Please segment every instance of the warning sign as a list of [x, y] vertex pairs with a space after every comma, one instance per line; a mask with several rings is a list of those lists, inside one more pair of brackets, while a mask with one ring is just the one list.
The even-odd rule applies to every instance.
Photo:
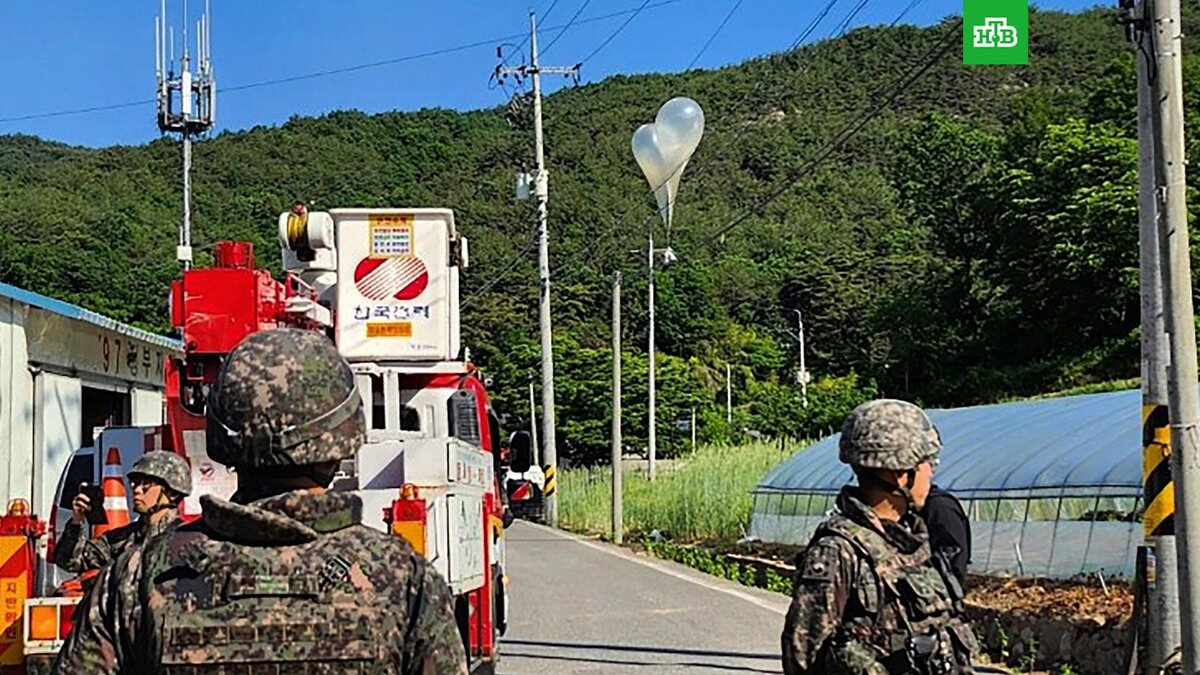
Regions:
[[0, 623], [0, 665], [20, 665], [23, 659], [23, 628], [22, 621], [24, 601], [29, 596], [30, 562], [26, 547], [27, 539], [23, 536], [2, 536], [0, 540], [0, 599], [0, 612], [2, 616]]
[[400, 322], [382, 323], [374, 322], [367, 324], [367, 337], [400, 337], [407, 338], [412, 337], [413, 333], [412, 322]]

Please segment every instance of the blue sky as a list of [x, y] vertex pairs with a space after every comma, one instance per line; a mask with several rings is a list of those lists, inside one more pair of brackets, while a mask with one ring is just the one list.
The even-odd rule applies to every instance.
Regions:
[[[220, 88], [217, 131], [280, 124], [293, 115], [316, 115], [341, 108], [371, 112], [439, 107], [470, 109], [492, 107], [507, 100], [504, 91], [489, 87], [488, 77], [496, 63], [495, 44], [520, 41], [527, 30], [530, 9], [542, 16], [541, 43], [547, 44], [581, 7], [579, 19], [545, 55], [545, 65], [573, 65], [592, 52], [631, 15], [581, 23], [586, 19], [640, 7], [641, 0], [284, 0], [213, 0], [213, 58]], [[86, 114], [24, 119], [13, 118], [147, 100], [154, 96], [153, 26], [158, 0], [4, 0], [0, 10], [0, 134], [24, 133], [78, 145], [142, 144], [158, 136], [152, 103]], [[659, 7], [650, 4], [583, 67], [581, 82], [593, 82], [618, 73], [669, 72], [685, 69], [734, 6], [737, 0], [681, 0]], [[699, 60], [696, 67], [716, 67], [789, 47], [825, 3], [819, 0], [744, 0]], [[394, 59], [474, 43], [484, 44], [446, 54], [371, 67], [331, 76], [236, 91], [237, 86]], [[920, 0], [903, 21], [924, 26], [961, 11], [961, 0]], [[869, 0], [851, 25], [890, 23], [909, 0]], [[858, 2], [840, 0], [814, 34], [817, 39], [833, 32]], [[1098, 4], [1096, 0], [1037, 0], [1040, 8], [1076, 10]], [[182, 11], [181, 0], [168, 0], [168, 11], [178, 36]], [[191, 0], [189, 11], [194, 23], [202, 0]], [[549, 91], [564, 85], [552, 80]]]

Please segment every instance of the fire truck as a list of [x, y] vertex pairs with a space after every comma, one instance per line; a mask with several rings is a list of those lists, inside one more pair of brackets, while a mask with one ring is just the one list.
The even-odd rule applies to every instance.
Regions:
[[[205, 441], [205, 400], [226, 355], [248, 334], [283, 326], [318, 331], [328, 336], [351, 365], [364, 403], [368, 429], [366, 445], [340, 468], [332, 489], [355, 491], [363, 500], [364, 525], [407, 539], [447, 581], [454, 596], [456, 617], [473, 673], [493, 673], [508, 618], [499, 458], [500, 428], [483, 379], [460, 342], [459, 282], [468, 261], [467, 240], [458, 234], [451, 209], [340, 209], [310, 213], [300, 205], [277, 219], [285, 275], [280, 280], [256, 266], [252, 243], [227, 241], [215, 244], [213, 267], [185, 270], [170, 290], [170, 315], [183, 347], [182, 357], [171, 359], [166, 368], [166, 424], [160, 427], [107, 429], [98, 434], [93, 448], [81, 449], [60, 481], [56, 504], [68, 504], [82, 480], [100, 480], [102, 450], [117, 447], [126, 466], [147, 450], [166, 449], [182, 453], [191, 464], [194, 492], [180, 507], [184, 520], [200, 517], [199, 496], [229, 497], [236, 487], [236, 475], [207, 456]], [[68, 634], [77, 597], [62, 597], [57, 571], [42, 563], [47, 572], [25, 604], [24, 649], [27, 662], [51, 658]], [[17, 517], [0, 520], [0, 537], [11, 531], [34, 542], [40, 527], [18, 509]], [[50, 515], [50, 548], [71, 513], [62, 507]]]

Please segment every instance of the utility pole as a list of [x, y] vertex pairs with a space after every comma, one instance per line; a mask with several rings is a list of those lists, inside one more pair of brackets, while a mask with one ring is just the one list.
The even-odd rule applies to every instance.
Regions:
[[[727, 409], [727, 423], [732, 424], [731, 373], [731, 364], [727, 363], [726, 366], [726, 387]], [[732, 430], [730, 432], [732, 435]]]
[[540, 466], [537, 423], [537, 414], [536, 409], [534, 384], [531, 380], [529, 384], [530, 427], [532, 456], [534, 463]]
[[544, 494], [547, 524], [556, 528], [558, 521], [556, 490], [556, 468], [557, 458], [555, 424], [555, 404], [550, 292], [551, 288], [549, 262], [547, 218], [548, 192], [548, 173], [545, 168], [543, 134], [541, 88], [541, 74], [575, 75], [578, 71], [576, 67], [544, 67], [539, 64], [538, 57], [536, 15], [530, 11], [530, 35], [531, 57], [530, 65], [513, 68], [498, 66], [494, 74], [500, 79], [513, 74], [520, 78], [531, 76], [532, 84], [536, 173], [533, 178], [538, 227], [539, 273], [539, 320], [541, 336], [543, 413], [542, 417], [545, 484]]
[[1136, 50], [1137, 81], [1139, 172], [1139, 244], [1140, 264], [1142, 435], [1143, 440], [1144, 510], [1143, 520], [1146, 550], [1147, 617], [1146, 672], [1156, 673], [1180, 644], [1179, 602], [1174, 512], [1174, 486], [1171, 481], [1167, 369], [1169, 349], [1164, 328], [1163, 305], [1163, 276], [1160, 254], [1155, 170], [1154, 135], [1148, 42], [1146, 32], [1146, 2], [1138, 2], [1124, 19], [1134, 26], [1133, 38], [1146, 51]]
[[648, 372], [649, 376], [648, 389], [648, 474], [651, 481], [655, 480], [656, 472], [656, 417], [655, 320], [655, 293], [654, 228], [653, 219], [648, 221], [648, 292], [649, 296], [648, 317]]
[[611, 422], [612, 436], [612, 493], [611, 516], [613, 543], [621, 544], [623, 540], [622, 432], [621, 423], [621, 273], [616, 271], [612, 288], [612, 334], [613, 368], [612, 418]]
[[1159, 213], [1158, 224], [1160, 257], [1162, 264], [1166, 332], [1169, 338], [1168, 393], [1171, 450], [1170, 465], [1175, 491], [1175, 530], [1179, 552], [1177, 558], [1183, 672], [1200, 673], [1200, 570], [1191, 570], [1191, 562], [1200, 563], [1200, 455], [1198, 421], [1197, 361], [1186, 207], [1186, 181], [1181, 63], [1182, 39], [1179, 0], [1146, 0], [1150, 9], [1147, 15], [1152, 23], [1147, 28], [1152, 40], [1154, 65], [1150, 88], [1154, 137], [1154, 157]]
[[183, 3], [183, 48], [179, 74], [175, 72], [173, 30], [167, 25], [166, 0], [160, 0], [160, 16], [155, 18], [156, 64], [157, 90], [156, 94], [158, 126], [163, 133], [180, 133], [182, 138], [183, 172], [182, 217], [177, 248], [177, 259], [186, 271], [192, 267], [190, 182], [191, 160], [191, 136], [206, 133], [215, 123], [216, 85], [211, 63], [210, 10], [206, 0], [204, 13], [197, 23], [196, 39], [197, 71], [194, 76], [191, 70], [187, 29], [187, 2]]
[[793, 309], [797, 316], [798, 328], [798, 335], [800, 358], [800, 380], [802, 396], [802, 407], [808, 407], [807, 386], [809, 378], [806, 366], [804, 325], [801, 310], [797, 309]]

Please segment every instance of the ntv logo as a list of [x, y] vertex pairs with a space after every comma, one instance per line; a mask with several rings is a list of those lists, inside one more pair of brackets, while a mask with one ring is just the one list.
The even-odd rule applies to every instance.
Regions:
[[977, 48], [1010, 48], [1018, 45], [1019, 40], [1017, 28], [1009, 25], [1005, 17], [986, 18], [983, 25], [973, 26], [973, 46]]
[[969, 65], [1028, 64], [1029, 35], [1028, 24], [1029, 13], [1028, 0], [963, 0], [963, 20], [961, 24], [963, 43], [963, 63]]

